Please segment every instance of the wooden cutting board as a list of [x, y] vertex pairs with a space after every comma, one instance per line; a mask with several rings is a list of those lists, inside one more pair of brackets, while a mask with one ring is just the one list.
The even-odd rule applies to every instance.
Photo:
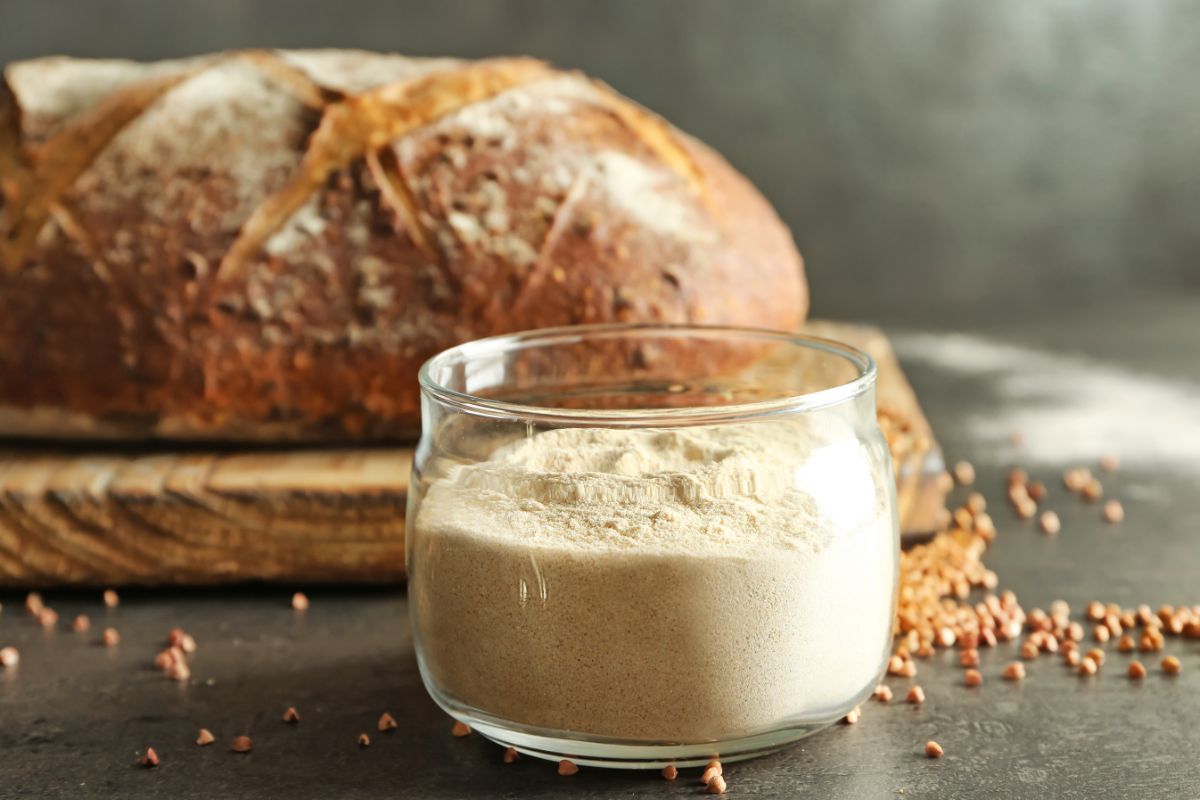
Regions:
[[[404, 515], [412, 452], [409, 447], [188, 452], [134, 452], [11, 444], [0, 446], [0, 588], [65, 586], [196, 585], [251, 581], [293, 582], [384, 582], [400, 580], [404, 573]], [[902, 529], [907, 535], [932, 531], [945, 500], [934, 479], [945, 467], [928, 424], [885, 336], [875, 328], [827, 322], [810, 322], [808, 332], [852, 343], [870, 352], [879, 364], [878, 394], [881, 420], [896, 460]]]

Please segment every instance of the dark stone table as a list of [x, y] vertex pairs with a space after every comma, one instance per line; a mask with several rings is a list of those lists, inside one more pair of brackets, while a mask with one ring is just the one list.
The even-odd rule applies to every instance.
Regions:
[[[558, 777], [552, 765], [528, 759], [504, 766], [499, 749], [478, 737], [452, 738], [449, 721], [424, 694], [414, 662], [402, 589], [308, 589], [312, 608], [304, 615], [290, 610], [291, 587], [232, 590], [124, 592], [120, 608], [105, 610], [97, 593], [47, 593], [62, 619], [58, 630], [46, 634], [23, 615], [20, 595], [1, 597], [0, 642], [21, 648], [20, 666], [0, 672], [0, 798], [265, 798], [662, 797], [700, 794], [694, 769], [670, 785], [655, 774], [583, 770], [573, 778]], [[1096, 508], [1065, 496], [1057, 480], [1070, 458], [1027, 466], [1051, 485], [1051, 505], [1062, 515], [1063, 531], [1052, 539], [1016, 519], [1001, 500], [1008, 458], [977, 433], [1016, 404], [1032, 402], [1008, 391], [1013, 365], [981, 364], [974, 371], [914, 350], [947, 338], [911, 336], [917, 331], [971, 331], [971, 342], [1003, 343], [1029, 349], [1004, 351], [1009, 362], [1028, 357], [1039, 371], [1095, 367], [1098, 380], [1080, 382], [1080, 391], [1115, 391], [1132, 430], [1162, 444], [1164, 423], [1178, 422], [1182, 441], [1200, 425], [1200, 398], [1190, 422], [1177, 401], [1200, 382], [1200, 302], [1188, 297], [1149, 296], [1071, 305], [938, 310], [936, 317], [912, 306], [877, 315], [901, 345], [908, 369], [948, 455], [975, 461], [979, 486], [992, 502], [1000, 536], [986, 559], [1029, 608], [1063, 598], [1077, 608], [1093, 597], [1125, 604], [1200, 603], [1200, 452], [1190, 465], [1123, 453], [1125, 464], [1106, 489], [1126, 502], [1126, 524], [1105, 526]], [[1125, 657], [1110, 646], [1109, 663], [1095, 679], [1080, 679], [1050, 657], [1030, 664], [1028, 680], [1016, 684], [999, 680], [1000, 669], [1017, 654], [1014, 644], [983, 654], [984, 687], [966, 690], [953, 652], [922, 663], [917, 679], [929, 696], [924, 706], [867, 704], [859, 725], [833, 727], [771, 757], [728, 767], [730, 796], [850, 798], [945, 797], [1176, 798], [1199, 797], [1200, 644], [1170, 641], [1167, 650], [1183, 659], [1183, 675], [1166, 678], [1150, 658], [1151, 675], [1139, 686], [1124, 678]], [[191, 681], [184, 686], [164, 678], [149, 665], [168, 629], [181, 625], [199, 640]], [[123, 641], [113, 650], [97, 645], [101, 628], [118, 626]], [[151, 744], [163, 760], [153, 771], [137, 767], [138, 754]], [[252, 754], [232, 754], [227, 743], [239, 733], [254, 737]], [[399, 719], [399, 730], [379, 735], [373, 726], [383, 710]], [[72, 633], [68, 621], [81, 611], [92, 616], [91, 632]], [[924, 758], [922, 744], [932, 737], [946, 748], [940, 762]], [[192, 743], [201, 725], [217, 734], [217, 744], [201, 749]], [[303, 722], [289, 727], [279, 719], [287, 705], [299, 707]], [[362, 731], [372, 734], [369, 749], [355, 744]]]

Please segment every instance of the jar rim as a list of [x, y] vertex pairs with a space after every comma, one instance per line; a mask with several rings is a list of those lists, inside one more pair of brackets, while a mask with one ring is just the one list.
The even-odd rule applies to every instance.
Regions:
[[[836, 340], [807, 334], [750, 327], [714, 325], [658, 323], [601, 323], [541, 328], [476, 339], [446, 349], [424, 361], [417, 376], [422, 391], [448, 405], [478, 416], [523, 420], [559, 425], [625, 427], [704, 424], [739, 421], [780, 414], [806, 413], [848, 401], [868, 391], [876, 382], [877, 362], [862, 349]], [[623, 338], [636, 335], [644, 336], [721, 338], [775, 342], [831, 354], [854, 366], [856, 373], [853, 379], [813, 391], [753, 402], [659, 408], [605, 409], [583, 409], [523, 404], [488, 398], [450, 388], [432, 377], [436, 370], [501, 353], [505, 350], [551, 344], [575, 344], [587, 339]]]

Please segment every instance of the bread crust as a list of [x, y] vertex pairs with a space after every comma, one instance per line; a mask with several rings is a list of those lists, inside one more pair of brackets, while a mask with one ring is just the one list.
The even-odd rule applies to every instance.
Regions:
[[341, 51], [252, 51], [149, 64], [45, 59], [8, 66], [0, 96], [0, 434], [51, 437], [333, 441], [411, 437], [420, 426], [416, 370], [426, 358], [454, 343], [487, 335], [554, 325], [618, 321], [725, 323], [794, 329], [808, 310], [802, 263], [786, 228], [760, 194], [716, 153], [600, 83], [523, 57], [464, 62]]

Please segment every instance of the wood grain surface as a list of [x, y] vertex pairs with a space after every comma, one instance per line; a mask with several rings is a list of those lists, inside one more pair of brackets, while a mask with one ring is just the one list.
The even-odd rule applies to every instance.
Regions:
[[267, 581], [368, 582], [397, 580], [403, 576], [404, 507], [411, 460], [410, 448], [214, 454], [111, 455], [13, 450], [0, 457], [0, 586], [205, 584], [263, 580]]
[[[199, 585], [254, 581], [287, 582], [388, 582], [404, 577], [404, 513], [412, 456], [410, 447], [232, 452], [112, 452], [24, 446], [0, 448], [0, 587], [147, 585]], [[850, 342], [870, 352], [879, 364], [880, 416], [896, 458], [902, 528], [907, 534], [929, 531], [944, 501], [933, 480], [943, 467], [941, 457], [923, 414], [885, 336], [874, 328], [816, 321], [808, 326], [813, 333]]]

